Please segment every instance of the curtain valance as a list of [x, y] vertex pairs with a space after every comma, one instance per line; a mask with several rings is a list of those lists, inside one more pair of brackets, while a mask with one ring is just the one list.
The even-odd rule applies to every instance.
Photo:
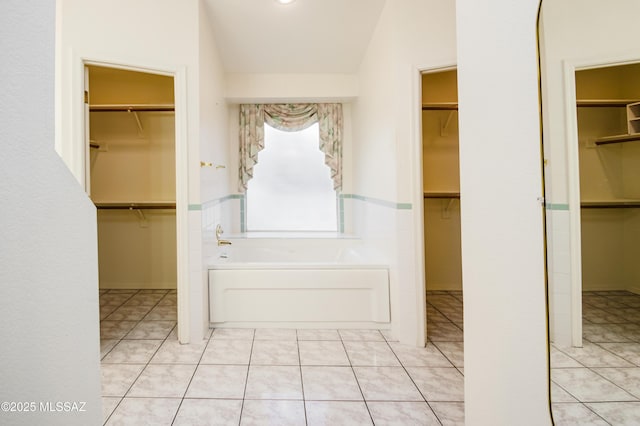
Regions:
[[302, 130], [318, 122], [319, 126], [319, 148], [325, 155], [325, 164], [330, 167], [335, 191], [341, 190], [342, 184], [342, 130], [343, 126], [342, 105], [334, 103], [324, 103], [320, 104], [240, 104], [240, 149], [239, 192], [245, 192], [249, 181], [253, 176], [253, 167], [257, 162], [258, 154], [264, 147], [264, 122], [275, 128], [284, 131], [297, 131]]

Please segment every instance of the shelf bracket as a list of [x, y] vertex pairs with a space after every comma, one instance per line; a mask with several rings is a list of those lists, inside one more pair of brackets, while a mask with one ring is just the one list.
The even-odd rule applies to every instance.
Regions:
[[143, 127], [142, 125], [139, 117], [137, 111], [136, 111], [131, 108], [130, 107], [127, 111], [128, 113], [132, 113], [136, 121], [136, 123], [140, 132], [142, 133], [143, 131]]
[[443, 124], [442, 119], [440, 119], [440, 136], [444, 137], [448, 136], [448, 128], [451, 122], [453, 115], [455, 111], [451, 110]]
[[134, 207], [130, 207], [131, 211], [135, 212], [138, 217], [139, 221], [140, 228], [144, 228], [148, 227], [148, 221], [142, 210]]
[[455, 200], [454, 198], [449, 198], [448, 200], [446, 199], [442, 199], [441, 210], [441, 218], [444, 219], [449, 219], [451, 218], [451, 214], [450, 210]]

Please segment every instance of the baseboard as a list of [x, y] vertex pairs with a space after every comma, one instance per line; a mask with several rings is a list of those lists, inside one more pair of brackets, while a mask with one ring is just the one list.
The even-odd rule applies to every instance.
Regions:
[[460, 283], [427, 283], [426, 287], [426, 291], [462, 291], [462, 284]]
[[640, 295], [640, 286], [632, 286], [626, 289], [628, 290], [628, 291], [633, 293], [636, 294]]
[[635, 294], [640, 294], [640, 286], [614, 286], [603, 284], [595, 284], [597, 285], [592, 284], [587, 287], [583, 287], [582, 291], [587, 292], [591, 291], [595, 292], [618, 291], [626, 291], [631, 292]]
[[127, 282], [109, 282], [105, 283], [101, 282], [99, 284], [99, 290], [116, 289], [166, 289], [175, 290], [177, 287], [176, 282], [161, 282], [147, 283], [133, 282], [135, 283]]
[[316, 329], [324, 330], [329, 329], [360, 329], [383, 330], [391, 330], [391, 323], [359, 322], [298, 322], [294, 321], [278, 322], [266, 322], [262, 321], [244, 322], [235, 321], [233, 322], [213, 322], [209, 323], [209, 328], [266, 328], [307, 329], [311, 330]]

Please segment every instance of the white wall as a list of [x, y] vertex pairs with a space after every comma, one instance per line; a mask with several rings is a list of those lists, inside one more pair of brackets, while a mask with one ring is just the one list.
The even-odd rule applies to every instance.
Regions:
[[0, 338], [3, 343], [0, 352], [0, 401], [68, 402], [86, 402], [85, 412], [54, 413], [48, 412], [0, 412], [0, 423], [15, 425], [77, 425], [100, 424], [102, 420], [100, 396], [97, 260], [95, 211], [89, 199], [54, 151], [54, 34], [55, 12], [54, 2], [3, 1], [0, 5], [0, 37], [3, 41], [3, 66], [0, 72], [0, 90], [3, 94], [0, 103], [0, 138], [3, 142], [0, 158], [0, 194], [3, 206], [0, 210], [0, 221], [2, 225], [0, 281]]
[[[211, 162], [214, 166], [201, 168], [201, 199], [204, 201], [226, 195], [230, 180], [237, 175], [237, 171], [227, 161], [233, 143], [230, 139], [228, 125], [229, 107], [225, 99], [225, 95], [227, 80], [219, 57], [211, 24], [204, 5], [200, 2], [199, 27], [199, 46], [200, 122], [200, 148], [202, 161]], [[216, 169], [215, 165], [224, 165], [225, 169]]]
[[[138, 0], [134, 2], [117, 0], [106, 3], [96, 0], [59, 0], [59, 35], [60, 57], [57, 81], [60, 90], [58, 124], [56, 139], [56, 148], [79, 181], [83, 178], [83, 158], [67, 140], [82, 139], [82, 129], [74, 113], [78, 107], [73, 96], [81, 89], [82, 60], [99, 61], [169, 71], [185, 68], [187, 83], [187, 135], [191, 143], [189, 147], [189, 165], [199, 160], [197, 139], [199, 135], [198, 94], [199, 80], [198, 51], [198, 0], [181, 1], [175, 0]], [[194, 166], [190, 172], [189, 202], [196, 203], [199, 199], [199, 169]]]
[[[200, 16], [202, 12], [199, 0], [138, 0], [134, 2], [123, 0], [104, 2], [97, 0], [59, 0], [59, 57], [57, 88], [59, 95], [56, 148], [79, 181], [83, 174], [83, 158], [78, 153], [82, 144], [81, 106], [75, 103], [82, 90], [82, 59], [135, 66], [145, 69], [167, 71], [176, 74], [175, 84], [182, 93], [176, 99], [177, 144], [187, 143], [187, 159], [178, 151], [177, 162], [188, 168], [188, 178], [177, 189], [178, 256], [188, 252], [188, 260], [178, 261], [178, 313], [189, 311], [189, 328], [180, 321], [178, 329], [181, 341], [187, 342], [192, 338], [196, 340], [204, 336], [206, 312], [206, 283], [202, 274], [201, 188], [200, 149], [201, 145], [200, 60], [201, 54], [207, 52], [215, 56], [211, 49], [215, 48], [211, 37], [201, 53]], [[224, 117], [214, 115], [202, 130], [210, 135], [210, 126], [223, 125]], [[212, 85], [219, 84], [223, 76], [212, 74], [202, 78], [212, 80]], [[180, 294], [181, 282], [188, 281], [188, 291]], [[181, 200], [189, 206], [189, 211], [180, 207]]]
[[[237, 175], [237, 168], [232, 167], [228, 161], [230, 146], [228, 123], [229, 108], [224, 98], [225, 84], [224, 72], [219, 56], [212, 27], [204, 3], [199, 1], [199, 65], [200, 137], [199, 144], [201, 161], [212, 163], [211, 167], [200, 168], [200, 200], [203, 202], [226, 195], [231, 177]], [[193, 275], [201, 274], [201, 285], [192, 289], [192, 296], [195, 303], [201, 303], [202, 320], [204, 328], [208, 327], [209, 320], [208, 291], [208, 274], [202, 258], [208, 254], [203, 250], [202, 237], [212, 236], [202, 232], [205, 224], [203, 217], [205, 212], [189, 212], [197, 218], [197, 225], [192, 228], [194, 233], [198, 233], [199, 237], [192, 238], [201, 242], [197, 247], [192, 248], [191, 252], [192, 260], [191, 271]], [[226, 166], [219, 169], [215, 166]]]
[[456, 64], [455, 31], [455, 2], [441, 0], [419, 1], [387, 0], [359, 71], [359, 96], [353, 107], [353, 130], [354, 134], [353, 157], [353, 192], [374, 200], [384, 200], [385, 204], [359, 200], [348, 200], [354, 212], [353, 222], [363, 237], [391, 255], [393, 265], [391, 270], [393, 333], [404, 343], [424, 345], [424, 274], [422, 258], [422, 174], [420, 169], [421, 147], [420, 120], [420, 70], [449, 67]]
[[579, 201], [578, 170], [572, 167], [578, 154], [575, 136], [575, 118], [574, 88], [567, 79], [575, 68], [638, 61], [640, 57], [634, 38], [635, 18], [640, 12], [640, 3], [633, 0], [619, 0], [613, 9], [611, 3], [604, 0], [545, 0], [543, 4], [541, 50], [543, 89], [544, 153], [549, 165], [545, 168], [545, 186], [548, 208], [547, 221], [549, 248], [550, 331], [552, 341], [561, 345], [569, 345], [581, 342], [580, 321], [580, 303], [576, 289], [580, 284], [580, 210], [575, 207]]
[[264, 74], [242, 73], [231, 73], [226, 75], [226, 97], [229, 102], [242, 103], [309, 102], [328, 102], [349, 101], [357, 96], [358, 88], [357, 77], [353, 74]]
[[458, 71], [461, 187], [462, 243], [464, 305], [465, 387], [465, 423], [472, 425], [547, 425], [551, 423], [549, 409], [545, 298], [543, 210], [538, 198], [542, 193], [536, 41], [536, 19], [538, 0], [514, 2], [510, 0], [457, 0]]

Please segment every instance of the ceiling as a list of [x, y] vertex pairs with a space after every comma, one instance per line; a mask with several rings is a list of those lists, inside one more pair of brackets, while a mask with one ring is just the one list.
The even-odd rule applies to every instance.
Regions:
[[274, 0], [204, 0], [214, 31], [216, 42], [225, 70], [234, 73], [356, 73], [368, 45], [386, 0], [296, 0], [291, 4], [283, 5]]

